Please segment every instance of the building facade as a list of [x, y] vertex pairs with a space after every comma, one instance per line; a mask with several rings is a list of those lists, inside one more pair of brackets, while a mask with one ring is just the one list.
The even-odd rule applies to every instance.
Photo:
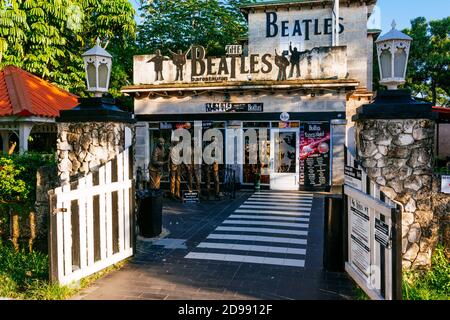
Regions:
[[[176, 129], [188, 129], [194, 140], [205, 147], [205, 133], [212, 128], [223, 136], [218, 141], [223, 147], [223, 165], [230, 165], [235, 171], [241, 185], [253, 185], [256, 173], [261, 172], [261, 183], [268, 188], [282, 190], [328, 190], [344, 183], [344, 152], [346, 144], [352, 151], [354, 132], [350, 120], [357, 107], [370, 101], [372, 94], [373, 37], [378, 31], [368, 29], [367, 23], [375, 5], [375, 0], [316, 1], [292, 0], [259, 3], [241, 7], [248, 21], [248, 41], [244, 46], [231, 44], [226, 49], [228, 55], [221, 57], [210, 57], [203, 47], [193, 45], [188, 52], [178, 52], [165, 56], [160, 52], [134, 57], [134, 85], [122, 88], [124, 93], [132, 95], [135, 100], [135, 114], [138, 121], [136, 153], [137, 166], [146, 169], [158, 138], [163, 137], [169, 143]], [[255, 132], [258, 140], [252, 140]]]

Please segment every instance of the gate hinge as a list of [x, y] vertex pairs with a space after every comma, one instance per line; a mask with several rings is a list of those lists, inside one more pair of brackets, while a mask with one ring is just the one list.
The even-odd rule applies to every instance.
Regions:
[[65, 208], [57, 208], [53, 210], [53, 215], [57, 215], [59, 213], [66, 213], [68, 210]]

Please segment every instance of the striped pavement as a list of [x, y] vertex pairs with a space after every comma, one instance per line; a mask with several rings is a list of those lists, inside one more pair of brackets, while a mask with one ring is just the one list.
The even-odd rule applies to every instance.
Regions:
[[304, 268], [307, 248], [307, 239], [312, 205], [314, 196], [312, 194], [296, 192], [292, 193], [269, 191], [261, 191], [254, 194], [248, 199], [204, 240], [184, 258], [191, 259], [225, 261], [296, 267]]

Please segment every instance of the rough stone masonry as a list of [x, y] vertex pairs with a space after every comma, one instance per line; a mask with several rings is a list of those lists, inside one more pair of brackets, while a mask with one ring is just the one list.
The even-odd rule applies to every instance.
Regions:
[[433, 187], [433, 174], [435, 131], [435, 124], [434, 120], [418, 119], [409, 119], [405, 120], [358, 120], [356, 126], [356, 136], [358, 148], [358, 155], [369, 177], [379, 185], [381, 189], [389, 198], [402, 204], [404, 208], [402, 223], [402, 238], [403, 268], [418, 268], [430, 266], [432, 251], [439, 239], [439, 226], [440, 220], [448, 215], [448, 197], [441, 201], [436, 202], [432, 199], [437, 195], [438, 189]]
[[108, 122], [104, 123], [96, 122], [86, 122], [82, 123], [59, 123], [57, 145], [58, 167], [58, 173], [61, 184], [69, 183], [71, 179], [76, 179], [98, 170], [98, 168], [114, 158], [124, 150], [125, 130], [125, 124]]

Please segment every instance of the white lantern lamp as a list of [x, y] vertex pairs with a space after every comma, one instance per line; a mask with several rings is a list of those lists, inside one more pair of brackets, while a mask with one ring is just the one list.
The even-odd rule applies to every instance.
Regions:
[[395, 21], [393, 21], [391, 31], [384, 35], [379, 37], [376, 42], [378, 59], [379, 60], [381, 84], [387, 86], [389, 90], [397, 90], [398, 86], [405, 83], [407, 67], [411, 43], [413, 39], [407, 35], [397, 30]]
[[86, 52], [82, 55], [84, 62], [87, 84], [87, 91], [95, 93], [95, 97], [101, 97], [103, 93], [108, 92], [111, 72], [112, 62], [112, 56], [104, 49], [100, 45], [100, 41], [97, 37], [96, 45], [91, 49]]

